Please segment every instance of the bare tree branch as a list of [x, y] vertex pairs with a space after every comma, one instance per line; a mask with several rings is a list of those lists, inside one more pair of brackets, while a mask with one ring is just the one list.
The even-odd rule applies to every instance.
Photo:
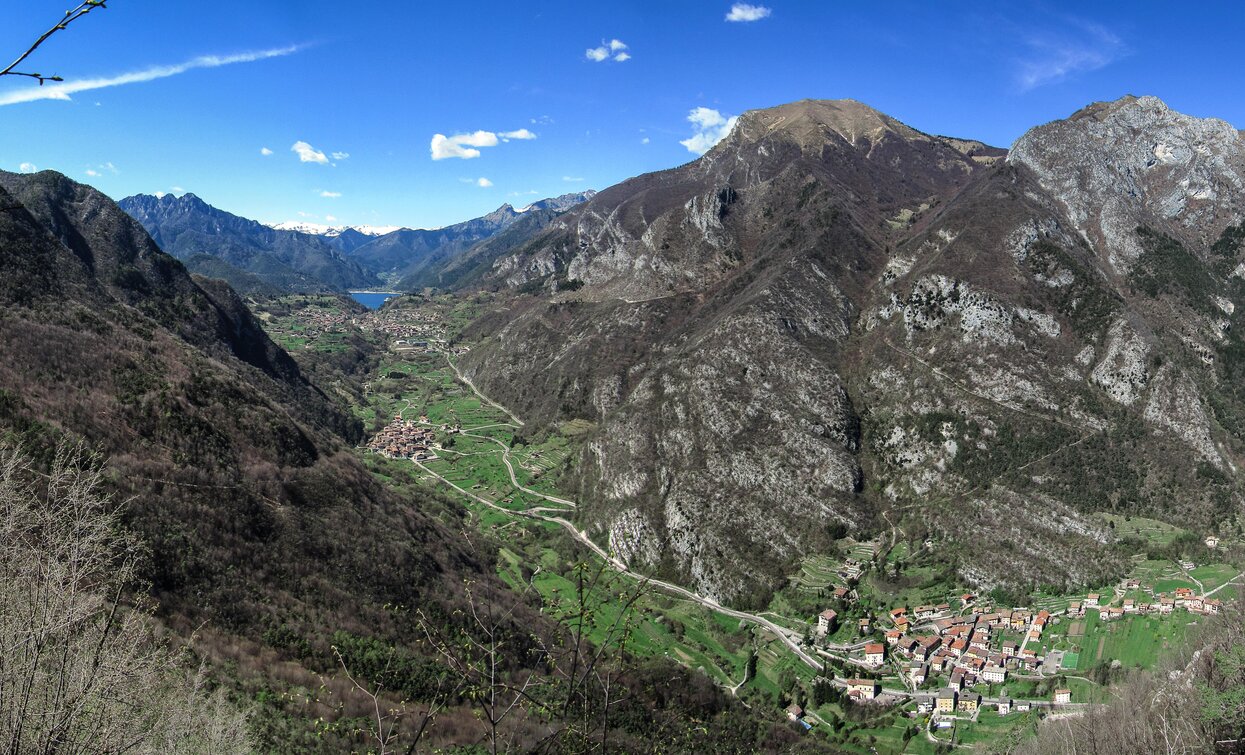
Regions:
[[37, 79], [40, 85], [48, 81], [58, 82], [64, 80], [58, 76], [45, 76], [39, 73], [21, 72], [14, 70], [41, 46], [46, 41], [57, 32], [65, 30], [71, 23], [85, 16], [96, 9], [106, 9], [106, 0], [85, 0], [79, 6], [66, 12], [64, 18], [43, 34], [24, 52], [15, 60], [6, 67], [0, 70], [0, 76], [12, 75]]

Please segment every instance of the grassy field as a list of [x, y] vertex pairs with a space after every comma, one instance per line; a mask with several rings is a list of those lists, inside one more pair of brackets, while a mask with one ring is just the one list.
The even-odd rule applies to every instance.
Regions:
[[1062, 668], [1082, 674], [1089, 672], [1097, 665], [1117, 660], [1126, 668], [1151, 667], [1166, 650], [1182, 643], [1190, 623], [1198, 619], [1184, 611], [1179, 611], [1169, 616], [1132, 615], [1110, 622], [1102, 622], [1097, 611], [1090, 611], [1082, 619], [1052, 627], [1043, 642], [1053, 648], [1067, 651]]
[[1116, 535], [1122, 537], [1133, 536], [1153, 545], [1164, 546], [1171, 544], [1177, 537], [1187, 531], [1177, 527], [1157, 520], [1134, 516], [1130, 517], [1103, 512], [1094, 514], [1095, 517], [1106, 522], [1111, 525]]

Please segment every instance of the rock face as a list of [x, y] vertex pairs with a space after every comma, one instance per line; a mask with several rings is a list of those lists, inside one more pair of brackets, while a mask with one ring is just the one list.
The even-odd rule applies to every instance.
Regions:
[[1062, 204], [1070, 222], [1102, 254], [1112, 272], [1125, 276], [1142, 252], [1134, 229], [1143, 225], [1166, 233], [1186, 244], [1208, 246], [1218, 239], [1226, 226], [1238, 222], [1245, 195], [1245, 138], [1231, 125], [1219, 119], [1199, 119], [1171, 111], [1158, 97], [1129, 97], [1109, 103], [1096, 103], [1063, 120], [1030, 130], [1013, 147], [1007, 160], [1033, 170], [1046, 190]]
[[519, 242], [491, 249], [479, 283], [537, 293], [482, 317], [466, 334], [478, 342], [465, 363], [474, 380], [537, 425], [573, 417], [595, 422], [576, 473], [584, 525], [629, 562], [683, 579], [717, 599], [759, 602], [805, 554], [825, 549], [836, 533], [929, 539], [977, 586], [1079, 583], [1107, 578], [1118, 565], [1113, 535], [1092, 512], [1128, 511], [1203, 527], [1231, 516], [1242, 507], [1236, 460], [1245, 448], [1245, 348], [1233, 320], [1245, 300], [1241, 135], [1226, 124], [1178, 115], [1153, 98], [1124, 98], [1032, 130], [1008, 153], [968, 140], [926, 135], [856, 102], [802, 102], [743, 115], [731, 135], [696, 162], [613, 186]]

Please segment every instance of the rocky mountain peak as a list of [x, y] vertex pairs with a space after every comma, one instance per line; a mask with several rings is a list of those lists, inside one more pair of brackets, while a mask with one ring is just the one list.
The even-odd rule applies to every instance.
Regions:
[[1030, 169], [1064, 206], [1078, 231], [1096, 247], [1114, 273], [1126, 275], [1141, 252], [1134, 230], [1141, 224], [1159, 229], [1197, 248], [1215, 241], [1226, 226], [1241, 222], [1240, 208], [1245, 197], [1245, 137], [1224, 120], [1196, 118], [1173, 110], [1155, 96], [1129, 96], [1110, 102], [1093, 103], [1065, 119], [1031, 129], [1015, 143], [1007, 160]]

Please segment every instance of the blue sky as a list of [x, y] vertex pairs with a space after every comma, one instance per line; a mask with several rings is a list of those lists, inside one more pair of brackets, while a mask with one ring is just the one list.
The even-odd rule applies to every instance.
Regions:
[[[192, 191], [218, 207], [255, 219], [435, 227], [477, 216], [500, 206], [591, 187], [599, 189], [639, 173], [676, 166], [697, 157], [688, 147], [705, 147], [740, 112], [804, 98], [857, 98], [926, 132], [972, 137], [1005, 147], [1030, 126], [1066, 116], [1087, 103], [1129, 94], [1156, 94], [1177, 110], [1245, 126], [1240, 40], [1245, 29], [1245, 7], [1237, 3], [1071, 3], [897, 2], [889, 4], [762, 0], [734, 11], [732, 0], [613, 2], [477, 2], [469, 4], [260, 0], [110, 0], [108, 7], [81, 20], [43, 46], [22, 68], [65, 77], [60, 99], [32, 99], [30, 80], [0, 79], [0, 170], [56, 169], [118, 198], [135, 193]], [[25, 0], [6, 4], [0, 47], [5, 64], [72, 5], [73, 0]]]

